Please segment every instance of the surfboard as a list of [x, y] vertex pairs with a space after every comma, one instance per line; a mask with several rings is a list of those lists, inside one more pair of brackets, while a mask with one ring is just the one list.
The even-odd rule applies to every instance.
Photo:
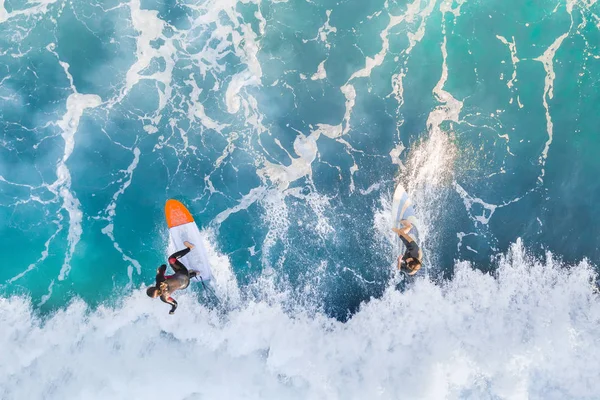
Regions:
[[[413, 226], [409, 232], [409, 235], [414, 238], [417, 243], [419, 243], [419, 228], [420, 224], [417, 217], [411, 200], [403, 186], [399, 183], [396, 187], [393, 197], [392, 206], [392, 228], [401, 228], [400, 220], [407, 220], [411, 222]], [[400, 242], [399, 237], [398, 240]]]
[[169, 243], [168, 250], [169, 254], [185, 248], [184, 241], [188, 241], [195, 246], [187, 255], [183, 256], [180, 260], [189, 270], [196, 270], [204, 282], [209, 281], [213, 278], [206, 251], [202, 243], [202, 237], [200, 231], [188, 209], [180, 202], [173, 199], [168, 199], [165, 205], [165, 213], [167, 225], [169, 229]]

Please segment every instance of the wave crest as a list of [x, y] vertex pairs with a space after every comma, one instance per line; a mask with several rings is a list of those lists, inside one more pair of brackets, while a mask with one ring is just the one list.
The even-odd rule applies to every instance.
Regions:
[[403, 293], [389, 287], [381, 298], [368, 301], [346, 324], [315, 312], [289, 311], [280, 300], [281, 293], [264, 292], [262, 300], [241, 301], [240, 306], [224, 314], [198, 304], [192, 294], [181, 296], [180, 309], [171, 317], [162, 303], [147, 300], [142, 290], [135, 291], [117, 307], [102, 306], [92, 310], [80, 299], [45, 319], [36, 315], [29, 300], [19, 297], [0, 299], [0, 318], [4, 323], [0, 339], [4, 355], [0, 363], [0, 392], [2, 399], [105, 398], [140, 398], [168, 390], [170, 399], [231, 398], [351, 399], [368, 398], [467, 398], [471, 399], [498, 398], [596, 398], [600, 393], [597, 339], [600, 335], [600, 304], [594, 289], [595, 272], [586, 261], [567, 269], [549, 253], [544, 261], [530, 256], [518, 240], [505, 255], [499, 256], [494, 276], [475, 270], [466, 262], [456, 263], [454, 279], [437, 283], [422, 278]]

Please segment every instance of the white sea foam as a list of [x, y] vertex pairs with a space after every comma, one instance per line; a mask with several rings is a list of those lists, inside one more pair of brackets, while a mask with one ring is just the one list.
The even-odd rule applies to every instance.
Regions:
[[71, 183], [71, 175], [66, 163], [73, 151], [75, 143], [75, 134], [78, 128], [80, 119], [87, 108], [94, 108], [101, 104], [100, 96], [88, 94], [73, 93], [67, 99], [66, 112], [61, 120], [56, 123], [62, 130], [62, 136], [65, 142], [65, 147], [62, 159], [58, 162], [56, 172], [57, 176], [57, 180], [46, 187], [52, 192], [60, 196], [63, 200], [63, 209], [67, 211], [69, 218], [68, 240], [69, 246], [58, 279], [63, 280], [68, 274], [70, 270], [70, 261], [82, 233], [82, 229], [81, 224], [83, 215], [80, 209], [80, 203], [70, 189]]
[[[403, 92], [404, 90], [403, 83], [408, 71], [407, 65], [409, 56], [413, 48], [421, 41], [425, 34], [425, 29], [428, 18], [434, 10], [436, 3], [435, 1], [426, 2], [426, 6], [423, 8], [421, 0], [415, 0], [414, 2], [407, 5], [407, 11], [405, 15], [391, 18], [390, 25], [393, 23], [397, 24], [403, 20], [410, 23], [415, 20], [417, 16], [421, 17], [420, 23], [417, 29], [413, 32], [409, 30], [407, 34], [409, 41], [409, 45], [405, 52], [405, 59], [399, 73], [392, 75], [392, 93], [395, 97], [398, 103], [398, 111], [404, 103]], [[444, 11], [443, 5], [440, 11]], [[385, 41], [389, 41], [386, 36]]]
[[195, 80], [194, 74], [190, 74], [190, 79], [184, 82], [193, 88], [189, 96], [190, 103], [187, 115], [189, 120], [194, 121], [196, 117], [205, 128], [214, 130], [220, 132], [229, 125], [225, 124], [220, 124], [205, 114], [204, 106], [200, 100], [199, 102], [199, 97], [202, 91], [198, 86]]
[[233, 76], [231, 81], [226, 91], [226, 99], [227, 109], [229, 113], [238, 113], [242, 99], [240, 95], [241, 90], [246, 86], [255, 85], [261, 85], [262, 70], [258, 58], [259, 45], [257, 39], [257, 35], [254, 33], [249, 24], [242, 24], [240, 27], [242, 33], [232, 30], [233, 42], [236, 53], [240, 60], [248, 66], [248, 69]]
[[250, 190], [250, 192], [242, 197], [236, 206], [227, 209], [218, 214], [212, 221], [212, 223], [217, 225], [220, 224], [227, 219], [230, 215], [246, 209], [256, 202], [258, 200], [263, 198], [266, 194], [266, 189], [263, 187], [258, 187]]
[[[129, 279], [129, 283], [128, 287], [131, 287], [132, 283], [133, 267], [135, 267], [138, 274], [141, 274], [141, 264], [136, 260], [126, 255], [116, 240], [114, 233], [114, 223], [113, 223], [116, 212], [117, 203], [119, 196], [123, 194], [132, 182], [134, 170], [136, 169], [139, 162], [140, 151], [137, 147], [133, 149], [133, 154], [134, 158], [126, 170], [120, 171], [124, 173], [128, 178], [117, 191], [113, 196], [111, 202], [104, 211], [104, 215], [103, 219], [109, 223], [100, 231], [104, 234], [108, 236], [113, 243], [114, 248], [122, 255], [123, 260], [129, 263], [127, 271]], [[122, 178], [117, 182], [122, 182], [124, 178]]]
[[308, 40], [303, 38], [303, 43], [306, 43], [310, 41], [319, 41], [323, 42], [328, 50], [332, 47], [328, 40], [328, 36], [332, 33], [337, 33], [337, 28], [330, 25], [331, 10], [326, 10], [326, 15], [327, 19], [323, 26], [320, 27], [318, 31], [316, 36], [312, 39]]
[[[428, 258], [428, 254], [435, 254], [434, 248], [437, 244], [436, 227], [439, 223], [437, 218], [444, 214], [445, 201], [454, 176], [454, 163], [457, 152], [456, 147], [451, 138], [452, 134], [442, 129], [442, 122], [447, 121], [458, 122], [463, 104], [444, 89], [448, 76], [446, 37], [444, 34], [441, 50], [443, 58], [441, 77], [433, 90], [434, 95], [440, 104], [431, 111], [426, 122], [428, 134], [421, 142], [413, 145], [407, 157], [406, 165], [400, 164], [402, 168], [401, 180], [412, 199], [417, 206], [416, 212], [421, 224], [419, 234], [421, 245], [426, 254], [425, 261], [431, 265], [434, 260]], [[392, 150], [391, 157], [399, 157], [401, 148]]]
[[[264, 269], [269, 271], [277, 267], [281, 268], [286, 258], [288, 248], [287, 243], [287, 235], [290, 225], [289, 210], [285, 200], [285, 193], [275, 189], [267, 192], [265, 196], [261, 199], [261, 204], [264, 209], [263, 219], [268, 229], [266, 236], [262, 244], [262, 249], [261, 262]], [[275, 265], [271, 261], [272, 253], [276, 253], [273, 248], [279, 243], [283, 241], [285, 245], [283, 250], [279, 252]]]
[[553, 98], [553, 93], [555, 74], [553, 66], [553, 60], [564, 39], [569, 35], [568, 31], [555, 40], [546, 50], [541, 56], [535, 59], [543, 64], [546, 74], [542, 102], [546, 112], [546, 126], [548, 137], [543, 150], [539, 158], [539, 163], [542, 167], [541, 174], [537, 179], [542, 183], [545, 173], [545, 165], [548, 154], [548, 152], [553, 140], [553, 124], [549, 108], [549, 103], [547, 102]]
[[[597, 339], [600, 335], [600, 301], [591, 288], [592, 270], [585, 262], [567, 269], [549, 255], [544, 262], [530, 258], [518, 243], [499, 262], [496, 278], [472, 269], [465, 263], [457, 264], [454, 280], [438, 285], [422, 278], [406, 293], [388, 289], [382, 297], [362, 306], [348, 323], [340, 323], [321, 314], [285, 311], [274, 293], [263, 292], [261, 300], [248, 301], [223, 316], [196, 303], [191, 294], [179, 298], [180, 306], [176, 314], [169, 317], [162, 303], [148, 299], [142, 289], [125, 298], [122, 305], [91, 310], [79, 300], [42, 322], [23, 298], [0, 299], [0, 315], [5, 329], [0, 330], [0, 343], [4, 352], [0, 362], [0, 394], [3, 399], [144, 398], [168, 389], [170, 400], [211, 398], [248, 399], [389, 399], [408, 398], [431, 399], [520, 399], [535, 398], [588, 399], [600, 397], [600, 389]], [[166, 363], [178, 378], [156, 381]]]
[[301, 134], [297, 136], [294, 142], [294, 150], [298, 157], [294, 157], [290, 155], [291, 160], [291, 164], [286, 166], [265, 161], [262, 169], [258, 171], [259, 175], [269, 178], [272, 182], [277, 183], [280, 189], [286, 189], [290, 183], [295, 181], [300, 178], [311, 174], [312, 170], [311, 165], [317, 156], [318, 150], [316, 142], [320, 134], [313, 132], [310, 136], [305, 136]]
[[[313, 129], [308, 136], [301, 135], [296, 141], [294, 147], [299, 140], [310, 144], [311, 148], [310, 156], [306, 157], [299, 154], [300, 158], [292, 157], [291, 165], [286, 166], [269, 163], [262, 170], [262, 175], [268, 177], [272, 180], [279, 183], [281, 188], [287, 188], [290, 183], [300, 178], [311, 174], [311, 164], [318, 152], [317, 141], [322, 133], [346, 146], [348, 155], [353, 159], [353, 164], [350, 168], [350, 189], [353, 193], [355, 189], [354, 174], [360, 169], [352, 153], [355, 149], [342, 137], [350, 132], [352, 111], [356, 103], [357, 93], [352, 81], [356, 79], [370, 77], [374, 69], [382, 65], [388, 53], [390, 32], [394, 27], [404, 22], [411, 22], [417, 16], [421, 16], [421, 22], [414, 32], [408, 32], [410, 44], [407, 53], [423, 38], [427, 19], [435, 9], [435, 1], [416, 0], [410, 3], [405, 14], [397, 15], [390, 15], [390, 21], [380, 34], [382, 49], [373, 57], [366, 57], [364, 67], [354, 72], [345, 84], [341, 86], [340, 90], [346, 99], [344, 116], [339, 125], [318, 124], [317, 129]], [[405, 75], [405, 71], [393, 79], [394, 94], [401, 104], [403, 95], [402, 80]], [[331, 13], [327, 11], [327, 21], [324, 27], [319, 30], [320, 39], [326, 42], [328, 34], [336, 31], [328, 26]], [[312, 76], [313, 80], [325, 78], [324, 60], [319, 66], [317, 73]]]
[[51, 4], [56, 3], [57, 0], [43, 0], [29, 1], [27, 2], [30, 7], [21, 9], [14, 9], [9, 13], [4, 6], [6, 0], [0, 0], [0, 24], [5, 22], [10, 19], [19, 16], [24, 16], [28, 17], [37, 15], [38, 14], [45, 14]]
[[322, 195], [312, 190], [307, 194], [302, 194], [302, 188], [298, 187], [287, 191], [287, 194], [303, 200], [313, 211], [316, 217], [316, 222], [314, 226], [314, 232], [324, 240], [328, 239], [330, 234], [336, 231], [325, 214], [327, 210], [331, 210], [330, 199], [326, 196]]
[[41, 254], [40, 258], [39, 258], [33, 263], [29, 265], [25, 270], [13, 277], [6, 281], [10, 284], [17, 280], [21, 278], [33, 270], [42, 262], [48, 257], [49, 253], [49, 247], [55, 238], [62, 230], [62, 225], [57, 220], [53, 223], [55, 223], [58, 227], [54, 234], [46, 241], [44, 245], [44, 249]]
[[321, 80], [326, 78], [326, 71], [324, 66], [326, 60], [323, 60], [319, 65], [316, 73], [311, 76], [311, 80]]
[[220, 253], [217, 249], [217, 232], [213, 229], [206, 229], [202, 231], [203, 240], [202, 244], [205, 250], [213, 275], [215, 279], [211, 284], [221, 302], [230, 307], [235, 307], [239, 306], [241, 298], [241, 293], [231, 264], [227, 256]]
[[[505, 38], [499, 35], [495, 35], [501, 42], [509, 47], [511, 57], [511, 61], [513, 66], [513, 72], [511, 78], [507, 83], [507, 87], [512, 90], [515, 83], [517, 79], [517, 63], [521, 61], [518, 59], [517, 54], [516, 41], [513, 35], [511, 43]], [[511, 100], [512, 103], [512, 97]]]

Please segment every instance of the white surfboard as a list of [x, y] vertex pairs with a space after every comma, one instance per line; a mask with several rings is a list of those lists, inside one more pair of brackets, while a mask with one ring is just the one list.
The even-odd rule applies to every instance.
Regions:
[[399, 183], [396, 187], [393, 198], [392, 207], [392, 228], [401, 228], [400, 220], [407, 220], [411, 222], [413, 226], [412, 227], [408, 234], [415, 239], [416, 242], [419, 243], [419, 228], [420, 224], [417, 217], [411, 200], [403, 186]]
[[208, 260], [207, 254], [202, 242], [202, 236], [191, 214], [181, 202], [170, 198], [166, 203], [165, 208], [165, 213], [167, 224], [169, 228], [169, 234], [170, 238], [168, 247], [169, 255], [177, 251], [185, 248], [184, 241], [188, 241], [195, 246], [187, 255], [183, 256], [180, 260], [189, 270], [196, 270], [204, 282], [210, 281], [213, 277]]

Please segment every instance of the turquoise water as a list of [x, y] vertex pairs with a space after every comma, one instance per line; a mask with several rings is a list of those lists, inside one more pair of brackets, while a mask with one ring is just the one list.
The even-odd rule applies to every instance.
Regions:
[[[0, 345], [9, 352], [0, 363], [0, 398], [138, 398], [154, 393], [152, 365], [165, 358], [187, 378], [171, 398], [490, 398], [599, 398], [597, 340], [600, 329], [600, 306], [594, 290], [600, 253], [596, 238], [600, 221], [598, 172], [598, 79], [600, 72], [600, 5], [595, 0], [539, 2], [443, 0], [387, 1], [227, 1], [33, 2], [0, 0], [0, 249], [6, 260], [0, 272]], [[222, 303], [207, 302], [199, 286], [180, 296], [178, 314], [169, 317], [167, 305], [145, 298], [144, 290], [167, 255], [168, 234], [162, 208], [169, 197], [185, 202], [202, 230]], [[410, 192], [421, 220], [425, 267], [408, 289], [393, 269], [398, 250], [390, 232], [391, 196], [397, 180]], [[112, 370], [114, 364], [125, 366], [126, 377]]]

